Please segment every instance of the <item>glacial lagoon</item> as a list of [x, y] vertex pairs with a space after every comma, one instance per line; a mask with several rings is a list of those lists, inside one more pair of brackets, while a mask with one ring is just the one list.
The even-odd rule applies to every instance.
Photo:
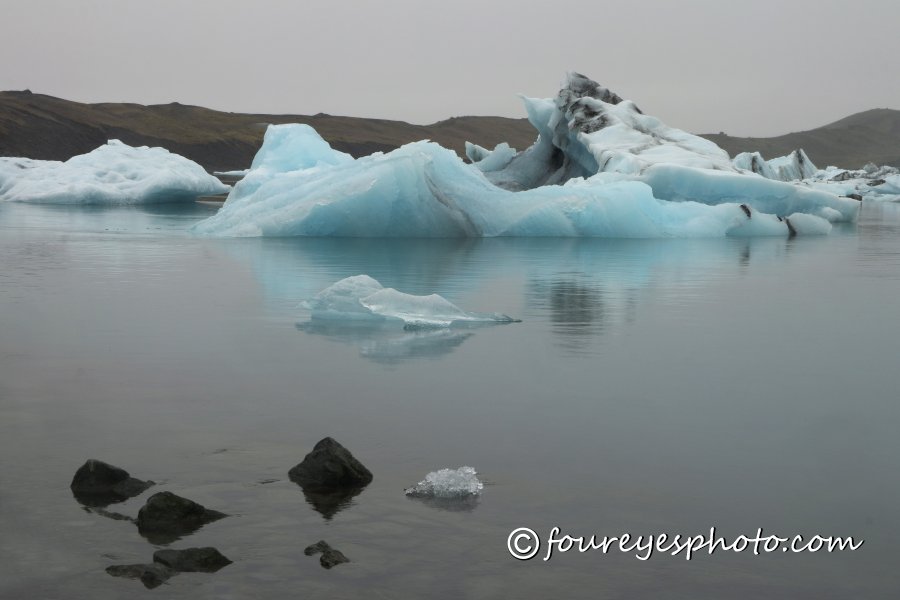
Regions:
[[[884, 598], [900, 589], [897, 456], [900, 452], [897, 360], [900, 282], [900, 205], [864, 202], [858, 224], [837, 225], [829, 236], [739, 239], [639, 240], [543, 239], [389, 240], [280, 238], [209, 239], [192, 236], [188, 229], [217, 210], [201, 204], [103, 208], [0, 203], [0, 597], [333, 598], [624, 598]], [[507, 535], [523, 525], [543, 534], [555, 526], [573, 535], [703, 534], [713, 526], [730, 537], [757, 532], [853, 536], [866, 542], [857, 552], [673, 557], [568, 552], [546, 560], [516, 561], [507, 552]], [[79, 505], [68, 488], [74, 471], [88, 458], [104, 459], [169, 490], [231, 515], [167, 546], [151, 544], [127, 521], [108, 519]], [[363, 273], [408, 294], [439, 294], [466, 310], [504, 313], [523, 321], [486, 327], [419, 330], [315, 323], [301, 303], [338, 280]], [[375, 474], [363, 492], [326, 507], [311, 502], [286, 473], [325, 435], [339, 440]], [[147, 562], [157, 548], [213, 545], [235, 562], [216, 574], [185, 573], [154, 590], [103, 572], [111, 564]], [[426, 502], [403, 494], [431, 470], [472, 465], [486, 485], [477, 500], [455, 505]], [[326, 571], [302, 549], [324, 538], [353, 562]], [[109, 508], [134, 517], [148, 493]]]

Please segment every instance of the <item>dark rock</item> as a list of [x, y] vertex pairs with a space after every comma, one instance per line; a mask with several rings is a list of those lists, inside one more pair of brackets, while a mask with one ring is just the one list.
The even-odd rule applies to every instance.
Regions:
[[320, 563], [323, 568], [329, 569], [339, 564], [351, 562], [348, 558], [339, 551], [333, 549], [323, 553], [320, 559]]
[[190, 548], [181, 550], [167, 549], [156, 551], [153, 555], [153, 561], [174, 570], [182, 572], [205, 572], [210, 573], [218, 571], [233, 562], [213, 547], [205, 547], [201, 548]]
[[886, 181], [885, 179], [875, 179], [870, 181], [869, 182], [868, 180], [867, 185], [872, 187], [881, 185], [887, 182]]
[[101, 507], [110, 504], [124, 501], [141, 493], [153, 485], [153, 481], [144, 481], [134, 478], [125, 470], [96, 459], [89, 459], [77, 470], [71, 483], [70, 487], [77, 500], [85, 506]]
[[849, 194], [848, 193], [845, 197], [859, 201], [863, 201], [863, 197], [859, 194], [853, 193]]
[[332, 548], [326, 541], [322, 540], [304, 549], [304, 555], [311, 556], [321, 552], [320, 563], [323, 568], [329, 569], [339, 564], [351, 561], [341, 552]]
[[373, 477], [372, 473], [355, 458], [347, 449], [330, 437], [326, 437], [317, 443], [311, 452], [305, 456], [302, 462], [291, 469], [288, 474], [291, 480], [306, 488], [316, 489], [363, 487], [372, 481]]
[[138, 513], [137, 522], [140, 533], [155, 543], [168, 543], [175, 540], [179, 536], [191, 533], [208, 523], [224, 518], [226, 514], [213, 510], [208, 509], [197, 503], [166, 491], [152, 495]]
[[146, 588], [151, 589], [156, 588], [178, 572], [158, 563], [151, 564], [113, 565], [106, 568], [106, 572], [113, 576], [140, 580]]
[[321, 540], [318, 542], [310, 545], [304, 549], [304, 555], [310, 556], [327, 551], [332, 549], [328, 543], [323, 540]]

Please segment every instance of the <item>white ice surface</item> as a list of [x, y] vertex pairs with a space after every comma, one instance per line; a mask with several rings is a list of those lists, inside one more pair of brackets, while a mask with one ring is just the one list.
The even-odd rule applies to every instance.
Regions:
[[106, 144], [86, 154], [73, 157], [64, 162], [35, 160], [20, 158], [0, 158], [0, 200], [56, 204], [133, 204], [191, 200], [200, 195], [225, 193], [230, 189], [196, 163], [186, 158], [157, 147], [131, 147], [117, 140], [111, 140]]
[[464, 466], [457, 469], [444, 468], [427, 474], [424, 479], [414, 486], [406, 489], [404, 493], [408, 496], [430, 498], [464, 498], [481, 494], [484, 485], [478, 478], [474, 467]]
[[805, 179], [803, 183], [815, 189], [830, 191], [837, 194], [844, 195], [856, 194], [867, 201], [887, 201], [900, 202], [900, 169], [889, 166], [877, 166], [870, 163], [858, 170], [849, 170], [830, 166], [825, 169], [817, 171], [812, 177]]

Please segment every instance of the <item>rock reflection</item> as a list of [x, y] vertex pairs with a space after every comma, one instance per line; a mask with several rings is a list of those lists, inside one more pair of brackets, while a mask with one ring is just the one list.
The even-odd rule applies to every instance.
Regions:
[[366, 486], [335, 489], [321, 489], [310, 486], [305, 486], [298, 484], [302, 488], [303, 494], [307, 502], [312, 508], [318, 512], [327, 520], [331, 520], [337, 513], [348, 508], [353, 505], [353, 499], [362, 492]]

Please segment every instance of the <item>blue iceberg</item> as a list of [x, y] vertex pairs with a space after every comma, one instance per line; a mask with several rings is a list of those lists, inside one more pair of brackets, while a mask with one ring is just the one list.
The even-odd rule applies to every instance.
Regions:
[[218, 214], [195, 225], [195, 233], [219, 236], [451, 237], [529, 236], [647, 238], [672, 237], [769, 236], [829, 233], [832, 222], [856, 220], [859, 202], [807, 186], [767, 178], [734, 165], [726, 152], [708, 140], [667, 126], [586, 77], [572, 73], [555, 99], [524, 99], [529, 120], [539, 133], [535, 144], [520, 153], [501, 143], [492, 151], [470, 144], [466, 151], [473, 164], [465, 164], [455, 153], [429, 141], [414, 142], [393, 151], [356, 159], [332, 149], [309, 125], [270, 125], [264, 143], [245, 178], [237, 183]]

